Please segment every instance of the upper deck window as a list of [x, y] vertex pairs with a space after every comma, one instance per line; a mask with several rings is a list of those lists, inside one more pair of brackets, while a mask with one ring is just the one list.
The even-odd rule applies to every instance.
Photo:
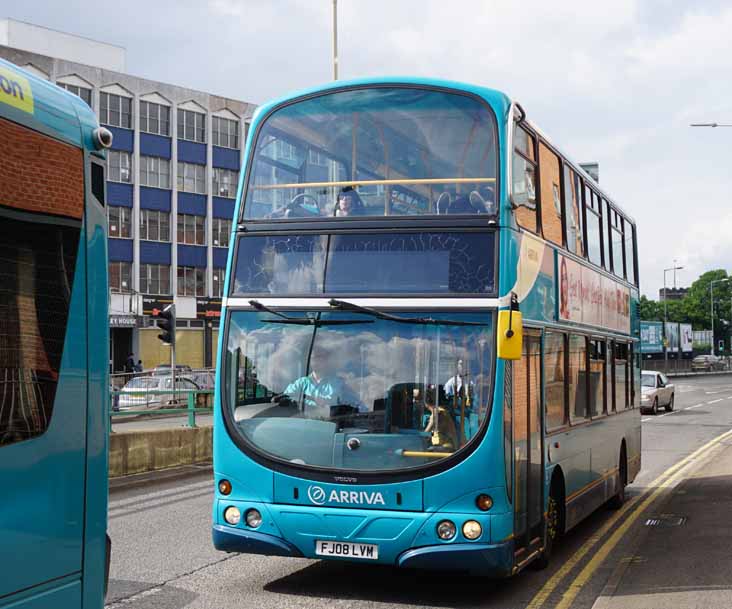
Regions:
[[287, 105], [273, 112], [259, 129], [249, 170], [244, 213], [244, 219], [269, 219], [363, 216], [462, 214], [496, 213], [497, 142], [494, 115], [488, 106], [471, 96], [441, 91], [396, 86], [365, 88], [329, 93]]

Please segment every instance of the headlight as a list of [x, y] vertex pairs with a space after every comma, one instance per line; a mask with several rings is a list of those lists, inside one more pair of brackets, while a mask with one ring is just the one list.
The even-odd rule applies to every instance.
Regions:
[[490, 510], [493, 505], [493, 501], [490, 495], [484, 494], [480, 494], [476, 499], [476, 506], [482, 511], [486, 511]]
[[455, 536], [456, 532], [456, 527], [454, 523], [448, 520], [445, 520], [440, 522], [437, 526], [437, 533], [439, 538], [443, 540], [450, 540]]
[[237, 507], [231, 506], [225, 509], [224, 516], [224, 520], [230, 525], [235, 526], [239, 524], [241, 516], [240, 510]]
[[246, 512], [245, 519], [247, 526], [254, 528], [258, 528], [262, 523], [262, 518], [261, 513], [255, 509], [251, 509]]
[[473, 540], [477, 539], [482, 533], [482, 528], [479, 522], [472, 520], [468, 520], [463, 524], [462, 531], [463, 534], [466, 539]]

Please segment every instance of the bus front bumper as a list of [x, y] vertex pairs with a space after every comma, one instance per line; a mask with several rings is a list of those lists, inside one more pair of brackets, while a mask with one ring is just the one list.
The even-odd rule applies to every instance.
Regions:
[[451, 544], [430, 546], [410, 549], [402, 553], [397, 559], [397, 566], [407, 568], [462, 571], [499, 578], [508, 576], [512, 573], [510, 567], [513, 557], [513, 546], [512, 541], [496, 544], [456, 543]]
[[295, 546], [278, 537], [253, 531], [237, 529], [220, 525], [214, 525], [212, 533], [214, 547], [218, 550], [226, 552], [247, 553], [266, 555], [294, 557], [302, 557], [303, 555]]
[[[513, 547], [511, 541], [497, 544], [456, 543], [412, 548], [403, 552], [396, 558], [396, 566], [417, 569], [463, 571], [499, 578], [510, 575]], [[303, 553], [295, 546], [277, 536], [219, 525], [213, 525], [213, 544], [218, 551], [290, 557], [304, 557]]]

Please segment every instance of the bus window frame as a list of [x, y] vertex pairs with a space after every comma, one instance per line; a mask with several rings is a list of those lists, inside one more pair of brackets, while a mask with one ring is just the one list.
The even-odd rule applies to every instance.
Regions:
[[[501, 157], [500, 153], [501, 135], [496, 111], [486, 99], [475, 93], [453, 87], [429, 84], [419, 84], [395, 81], [397, 82], [358, 84], [339, 86], [312, 92], [289, 99], [271, 106], [257, 122], [256, 128], [252, 131], [250, 124], [247, 129], [247, 143], [245, 147], [246, 165], [240, 175], [241, 197], [236, 197], [239, 204], [238, 216], [234, 220], [238, 226], [252, 227], [258, 224], [269, 224], [278, 226], [282, 230], [294, 230], [296, 225], [302, 222], [307, 225], [333, 221], [336, 217], [326, 216], [316, 216], [312, 218], [299, 218], [295, 221], [269, 218], [245, 218], [250, 187], [253, 183], [252, 174], [256, 148], [261, 131], [273, 114], [290, 106], [323, 96], [360, 90], [381, 89], [411, 89], [423, 91], [430, 91], [462, 96], [472, 99], [488, 110], [494, 135], [496, 149], [493, 185], [498, 209], [500, 209], [501, 177]], [[386, 214], [356, 218], [338, 218], [337, 221], [348, 221], [365, 222], [370, 224], [381, 223], [390, 223], [399, 218], [415, 221], [430, 220], [448, 224], [454, 219], [469, 219], [475, 224], [475, 214], [450, 214], [446, 215], [430, 214], [411, 216], [394, 216]], [[495, 225], [495, 218], [490, 217], [491, 222]], [[513, 146], [513, 137], [509, 141]], [[486, 215], [486, 225], [489, 219]]]
[[[590, 418], [593, 420], [608, 416], [607, 401], [607, 356], [606, 352], [607, 346], [607, 338], [597, 335], [590, 335], [589, 340], [588, 357], [590, 362], [602, 362], [602, 407], [597, 410], [597, 414], [593, 414], [592, 408], [590, 410]], [[601, 350], [603, 355], [602, 359], [598, 358], [592, 358], [591, 355], [593, 351], [592, 343], [600, 344], [604, 347]]]
[[[566, 244], [565, 218], [564, 207], [564, 168], [565, 160], [559, 152], [545, 139], [540, 136], [536, 138], [537, 143], [535, 153], [537, 157], [537, 165], [536, 169], [537, 181], [537, 214], [539, 222], [540, 233], [543, 239], [561, 248], [567, 249]], [[555, 241], [544, 234], [544, 227], [543, 216], [544, 210], [542, 193], [542, 189], [541, 149], [542, 145], [546, 148], [547, 152], [555, 158], [557, 162], [559, 174], [560, 221], [561, 229], [561, 238], [559, 242]], [[554, 204], [553, 199], [549, 203], [553, 210]]]

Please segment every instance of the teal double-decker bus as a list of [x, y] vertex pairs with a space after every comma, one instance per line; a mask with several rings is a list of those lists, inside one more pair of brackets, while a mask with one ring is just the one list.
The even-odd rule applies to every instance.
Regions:
[[111, 143], [111, 133], [99, 127], [91, 109], [79, 98], [0, 59], [0, 305], [0, 607], [29, 609], [54, 607], [99, 609], [103, 606], [110, 551], [107, 528], [108, 308], [104, 149]]
[[405, 567], [457, 569], [497, 577], [511, 575], [531, 563], [546, 565], [557, 538], [602, 504], [620, 505], [640, 466], [638, 273], [635, 224], [579, 166], [567, 158], [528, 118], [521, 105], [500, 92], [476, 86], [422, 79], [382, 79], [335, 83], [261, 106], [251, 124], [239, 193], [222, 312], [215, 407], [213, 541], [223, 551], [380, 563]]

